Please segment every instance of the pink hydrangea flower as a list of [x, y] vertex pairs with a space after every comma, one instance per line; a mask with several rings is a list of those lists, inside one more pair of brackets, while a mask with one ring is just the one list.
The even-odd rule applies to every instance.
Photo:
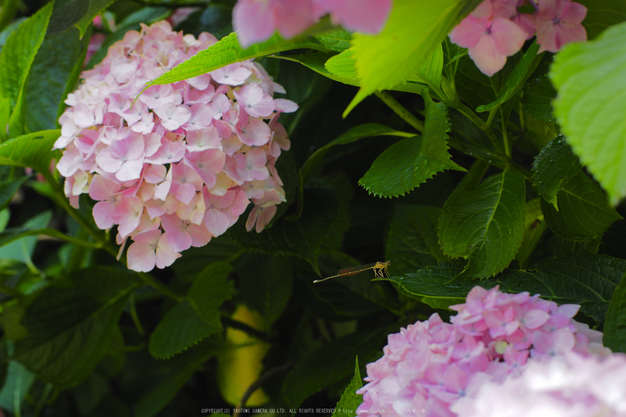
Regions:
[[389, 15], [392, 5], [392, 0], [239, 0], [233, 11], [233, 27], [237, 31], [239, 41], [243, 47], [266, 40], [277, 30], [284, 38], [292, 38], [314, 24], [324, 15], [330, 13], [332, 23], [342, 25], [349, 29], [369, 33], [378, 33], [383, 27]]
[[581, 23], [585, 18], [587, 11], [586, 7], [578, 3], [572, 2], [568, 0], [542, 0], [538, 2], [539, 10], [536, 20], [537, 42], [541, 45], [540, 52], [546, 50], [552, 52], [558, 52], [562, 46], [568, 43], [580, 41], [585, 41], [587, 38], [585, 29]]
[[96, 201], [93, 212], [96, 225], [103, 230], [117, 226], [117, 242], [132, 241], [127, 253], [129, 269], [143, 271], [170, 266], [187, 248], [205, 246], [211, 238], [222, 234], [237, 221], [251, 201], [258, 208], [252, 211], [246, 224], [248, 230], [262, 231], [276, 212], [276, 205], [286, 200], [275, 166], [280, 150], [290, 148], [285, 130], [276, 120], [280, 113], [297, 110], [297, 105], [289, 100], [273, 99], [274, 91], [283, 91], [258, 64], [246, 61], [187, 80], [168, 85], [150, 87], [132, 104], [148, 82], [216, 42], [212, 35], [203, 32], [198, 38], [173, 32], [169, 23], [162, 21], [142, 28], [141, 32], [128, 31], [122, 41], [111, 46], [107, 57], [92, 70], [84, 72], [82, 85], [66, 99], [68, 107], [60, 118], [61, 134], [54, 147], [65, 151], [56, 168], [66, 178], [65, 191], [73, 206], [78, 207], [78, 196], [86, 193]]
[[367, 365], [367, 385], [356, 392], [363, 395], [363, 402], [356, 411], [360, 417], [377, 414], [393, 416], [409, 416], [418, 413], [427, 417], [444, 416], [455, 416], [458, 411], [454, 407], [458, 402], [473, 398], [487, 381], [499, 383], [526, 366], [530, 360], [541, 360], [572, 353], [581, 356], [606, 355], [607, 351], [601, 344], [601, 334], [573, 320], [579, 306], [569, 305], [560, 306], [527, 293], [513, 294], [501, 293], [497, 286], [489, 291], [475, 286], [467, 296], [466, 303], [449, 307], [459, 312], [446, 323], [434, 313], [428, 321], [418, 322], [388, 337], [388, 344], [383, 348], [384, 356], [377, 361]]
[[449, 34], [451, 42], [468, 49], [469, 55], [483, 73], [490, 76], [502, 69], [506, 62], [506, 57], [514, 54], [519, 51], [525, 41], [537, 35], [537, 42], [540, 46], [539, 53], [544, 51], [557, 52], [566, 43], [586, 40], [586, 32], [581, 23], [585, 17], [587, 9], [583, 5], [567, 0], [538, 0], [529, 2], [537, 10], [532, 14], [518, 12], [518, 7], [527, 1], [523, 0], [484, 0], [473, 12], [459, 23]]
[[582, 356], [571, 352], [565, 354], [551, 357], [541, 360], [529, 360], [526, 365], [510, 375], [501, 383], [488, 381], [481, 386], [474, 399], [467, 397], [459, 400], [450, 408], [461, 417], [514, 417], [539, 416], [562, 417], [582, 417], [597, 416], [616, 417], [626, 415], [626, 355], [618, 353], [603, 358]]

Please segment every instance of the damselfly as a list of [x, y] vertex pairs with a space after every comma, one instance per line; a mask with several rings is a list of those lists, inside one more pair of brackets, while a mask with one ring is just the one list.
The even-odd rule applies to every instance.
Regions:
[[313, 281], [313, 283], [317, 283], [325, 281], [330, 279], [355, 275], [362, 272], [369, 270], [373, 270], [376, 278], [385, 278], [389, 276], [388, 269], [387, 269], [391, 261], [387, 261], [385, 262], [375, 262], [375, 263], [358, 266], [345, 268], [340, 270], [337, 275], [327, 277]]

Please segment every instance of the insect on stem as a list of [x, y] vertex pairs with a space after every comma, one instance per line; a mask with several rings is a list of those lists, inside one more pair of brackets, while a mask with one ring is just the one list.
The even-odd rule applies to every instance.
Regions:
[[388, 268], [390, 261], [384, 262], [377, 262], [370, 264], [363, 265], [341, 269], [338, 274], [313, 281], [313, 283], [317, 283], [325, 281], [333, 278], [351, 276], [369, 270], [373, 270], [376, 278], [384, 278], [389, 277]]

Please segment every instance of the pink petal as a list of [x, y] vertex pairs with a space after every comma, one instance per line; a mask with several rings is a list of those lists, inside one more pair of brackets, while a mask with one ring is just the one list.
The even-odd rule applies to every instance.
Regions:
[[507, 19], [501, 17], [497, 17], [493, 21], [491, 28], [492, 34], [497, 48], [500, 53], [507, 56], [511, 56], [520, 50], [526, 39], [526, 32], [515, 23]]
[[254, 0], [239, 0], [233, 9], [233, 29], [237, 32], [239, 42], [244, 49], [252, 44], [265, 40], [270, 37], [276, 28], [276, 16], [274, 12], [274, 7], [273, 0], [258, 1]]
[[480, 70], [486, 75], [491, 76], [503, 68], [506, 62], [506, 56], [500, 53], [497, 48], [494, 40], [492, 36], [483, 36], [478, 43], [473, 47], [469, 48], [469, 56], [475, 63]]
[[449, 36], [451, 42], [465, 48], [470, 48], [475, 46], [480, 40], [482, 36], [484, 36], [488, 26], [484, 21], [476, 17], [469, 15], [464, 19], [450, 32]]
[[208, 230], [212, 235], [216, 237], [221, 235], [230, 227], [230, 223], [227, 215], [221, 211], [214, 208], [210, 208], [206, 213], [204, 219], [204, 224]]

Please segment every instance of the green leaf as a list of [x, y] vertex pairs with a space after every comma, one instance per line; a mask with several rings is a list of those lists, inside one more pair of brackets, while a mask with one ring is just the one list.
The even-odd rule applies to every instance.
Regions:
[[462, 189], [455, 191], [445, 203], [439, 221], [439, 230], [440, 242], [444, 253], [454, 258], [461, 257], [468, 259], [467, 272], [471, 277], [486, 278], [502, 271], [514, 258], [522, 242], [524, 229], [525, 182], [523, 176], [516, 172], [508, 171], [488, 177], [476, 190], [468, 191]]
[[397, 84], [405, 81], [418, 72], [419, 67], [429, 59], [454, 26], [481, 2], [477, 0], [423, 0], [418, 2], [411, 0], [396, 0], [387, 24], [380, 34], [373, 36], [355, 33], [352, 45], [357, 68], [362, 87], [346, 110], [344, 116], [367, 96], [379, 90], [388, 89]]
[[88, 376], [106, 352], [120, 316], [131, 292], [142, 283], [135, 274], [123, 270], [102, 267], [78, 271], [70, 276], [73, 288], [49, 287], [43, 290], [35, 302], [29, 306], [20, 323], [26, 329], [27, 334], [15, 342], [15, 351], [14, 358], [36, 374], [42, 380], [66, 388], [76, 385]]
[[89, 26], [94, 18], [112, 4], [116, 0], [88, 0], [88, 6], [86, 11], [78, 21], [74, 25], [79, 29], [80, 33], [80, 37], [82, 38], [86, 31], [88, 26]]
[[546, 228], [546, 224], [544, 218], [541, 208], [540, 197], [526, 202], [524, 222], [524, 235], [522, 244], [515, 258], [522, 266], [525, 266], [530, 256], [536, 247], [542, 235]]
[[444, 61], [442, 44], [440, 44], [433, 52], [431, 56], [418, 68], [417, 77], [429, 85], [429, 87], [435, 91], [440, 91], [443, 67], [443, 61]]
[[542, 55], [537, 55], [540, 46], [535, 41], [524, 54], [522, 58], [517, 64], [509, 76], [507, 80], [502, 86], [495, 101], [485, 105], [478, 106], [476, 110], [478, 112], [483, 112], [488, 111], [501, 105], [512, 98], [521, 90], [529, 76], [534, 72], [542, 57]]
[[342, 52], [350, 47], [350, 42], [352, 39], [352, 34], [346, 30], [339, 28], [334, 29], [315, 36], [316, 39], [323, 45], [330, 50], [336, 52]]
[[186, 298], [173, 307], [157, 326], [150, 338], [149, 350], [152, 355], [159, 359], [165, 359], [182, 352], [210, 335], [222, 330], [220, 315], [218, 309], [225, 300], [230, 299], [232, 291], [232, 283], [226, 279], [232, 268], [227, 264], [222, 262], [212, 264], [200, 272], [189, 291]]
[[359, 182], [368, 192], [377, 196], [388, 197], [396, 197], [411, 191], [438, 173], [447, 169], [465, 171], [465, 169], [452, 162], [448, 149], [447, 140], [450, 127], [447, 115], [447, 107], [442, 103], [434, 103], [425, 90], [424, 97], [426, 105], [426, 118], [423, 136], [404, 139], [386, 149], [374, 162], [363, 178]]
[[346, 50], [328, 59], [325, 64], [325, 68], [334, 75], [339, 77], [348, 79], [354, 82], [354, 85], [360, 85], [359, 80], [355, 65], [355, 61], [353, 57], [353, 50]]
[[547, 74], [539, 77], [530, 79], [525, 85], [523, 91], [523, 95], [521, 99], [522, 107], [524, 113], [534, 118], [547, 122], [554, 122], [555, 120], [553, 113], [552, 101], [556, 98], [556, 91], [550, 81]]
[[53, 3], [51, 2], [31, 17], [20, 25], [17, 30], [10, 35], [0, 57], [0, 96], [1, 96], [9, 99], [13, 108], [18, 100], [18, 96], [22, 94], [27, 77], [38, 50], [43, 41], [52, 11]]
[[546, 145], [536, 157], [532, 167], [533, 179], [533, 184], [544, 199], [558, 210], [557, 195], [564, 185], [580, 171], [582, 167], [577, 156], [572, 151], [571, 147], [566, 143], [565, 138], [559, 136]]
[[15, 194], [18, 190], [29, 177], [23, 176], [24, 177], [12, 178], [0, 181], [0, 209], [4, 209], [9, 203]]
[[283, 384], [283, 394], [291, 408], [296, 408], [307, 398], [313, 394], [348, 376], [352, 373], [352, 362], [356, 356], [363, 358], [364, 362], [369, 362], [377, 356], [385, 340], [390, 329], [386, 328], [381, 328], [374, 330], [362, 331], [347, 335], [333, 341], [315, 350], [300, 360], [288, 374]]
[[[0, 259], [10, 259], [25, 262], [31, 258], [37, 243], [37, 237], [21, 233], [22, 230], [33, 230], [45, 228], [50, 222], [52, 218], [52, 212], [48, 210], [29, 219], [24, 223], [23, 228], [13, 229], [6, 229], [0, 234], [2, 247], [0, 247]], [[13, 242], [18, 239], [22, 240]]]
[[55, 142], [61, 134], [60, 130], [49, 130], [32, 133], [8, 140], [0, 145], [0, 164], [26, 167], [30, 167], [40, 172], [46, 172], [49, 168], [51, 160], [54, 154], [51, 150]]
[[359, 406], [363, 401], [363, 396], [356, 394], [356, 391], [361, 388], [363, 384], [359, 369], [358, 357], [355, 358], [355, 367], [354, 376], [341, 397], [331, 417], [351, 417], [358, 413], [355, 412]]
[[26, 104], [25, 113], [25, 119], [28, 130], [32, 132], [56, 128], [58, 119], [65, 107], [63, 101], [69, 92], [74, 89], [77, 80], [82, 68], [89, 41], [87, 37], [79, 40], [78, 29], [70, 29], [44, 41], [32, 65], [25, 93]]
[[583, 172], [579, 172], [563, 186], [557, 195], [559, 206], [558, 211], [551, 205], [542, 200], [542, 210], [548, 225], [556, 234], [566, 239], [578, 241], [588, 241], [600, 238], [613, 222], [622, 218], [616, 210], [609, 205], [605, 194], [596, 183]]
[[438, 207], [420, 206], [396, 205], [387, 240], [385, 259], [391, 262], [389, 269], [391, 274], [415, 271], [424, 267], [448, 260], [439, 247], [437, 232], [437, 221], [441, 211]]
[[332, 232], [338, 213], [338, 202], [334, 192], [326, 188], [316, 187], [305, 188], [304, 194], [306, 203], [304, 205], [302, 215], [297, 221], [291, 222], [281, 217], [272, 227], [259, 234], [253, 231], [248, 234], [242, 226], [230, 228], [229, 233], [241, 247], [248, 251], [255, 253], [295, 256], [305, 260], [317, 270], [317, 259], [327, 238]]
[[378, 136], [387, 136], [412, 137], [413, 134], [397, 131], [389, 127], [383, 125], [371, 123], [355, 126], [332, 141], [315, 151], [306, 161], [302, 168], [302, 177], [304, 182], [309, 178], [321, 163], [323, 158], [330, 148], [336, 145], [342, 145], [349, 144], [364, 138]]
[[621, 22], [626, 21], [626, 2], [623, 0], [581, 0], [577, 1], [587, 7], [587, 14], [582, 23], [586, 30], [589, 41], [594, 39], [606, 29]]
[[[593, 255], [576, 254], [544, 259], [532, 267], [533, 271], [526, 271], [515, 268], [508, 269], [494, 279], [481, 281], [479, 285], [487, 289], [500, 285], [500, 291], [512, 293], [527, 291], [532, 295], [540, 294], [542, 298], [552, 300], [560, 304], [579, 304], [583, 313], [591, 317], [599, 323], [603, 322], [612, 295], [626, 271], [626, 260], [603, 255]], [[462, 275], [463, 265], [459, 260], [424, 269], [413, 273], [378, 280], [388, 280], [396, 283], [403, 292], [412, 297], [423, 300], [424, 302], [437, 301], [443, 306], [463, 303], [468, 293], [477, 283], [470, 278]]]
[[150, 417], [154, 416], [169, 403], [176, 394], [202, 366], [206, 361], [216, 355], [220, 350], [221, 345], [219, 338], [213, 337], [204, 340], [197, 345], [171, 359], [166, 361], [148, 358], [144, 368], [140, 369], [143, 380], [140, 380], [141, 387], [145, 387], [132, 398], [137, 400], [133, 406], [133, 417]]
[[626, 129], [624, 123], [624, 114], [626, 114], [626, 78], [622, 76], [622, 71], [626, 64], [626, 22], [608, 29], [593, 42], [568, 44], [559, 52], [551, 68], [550, 77], [558, 92], [557, 98], [554, 102], [555, 114], [568, 141], [583, 164], [608, 193], [612, 205], [616, 205], [626, 194]]
[[205, 50], [201, 51], [197, 54], [149, 83], [146, 88], [155, 85], [167, 84], [191, 78], [214, 70], [229, 64], [276, 53], [289, 50], [308, 48], [318, 49], [320, 47], [307, 39], [286, 41], [277, 34], [276, 34], [266, 41], [251, 46], [243, 50], [239, 44], [236, 33], [233, 33], [219, 41]]
[[1, 391], [0, 392], [0, 405], [2, 409], [13, 413], [21, 408], [20, 406], [24, 400], [36, 378], [34, 374], [18, 362], [11, 360], [8, 365], [8, 374]]
[[614, 292], [606, 313], [606, 320], [603, 329], [604, 333], [603, 340], [603, 344], [614, 352], [621, 352], [626, 353], [626, 281], [623, 277]]
[[450, 111], [450, 119], [452, 126], [452, 135], [448, 141], [451, 146], [469, 155], [480, 159], [496, 166], [505, 166], [489, 138], [484, 131], [466, 117], [457, 111]]

